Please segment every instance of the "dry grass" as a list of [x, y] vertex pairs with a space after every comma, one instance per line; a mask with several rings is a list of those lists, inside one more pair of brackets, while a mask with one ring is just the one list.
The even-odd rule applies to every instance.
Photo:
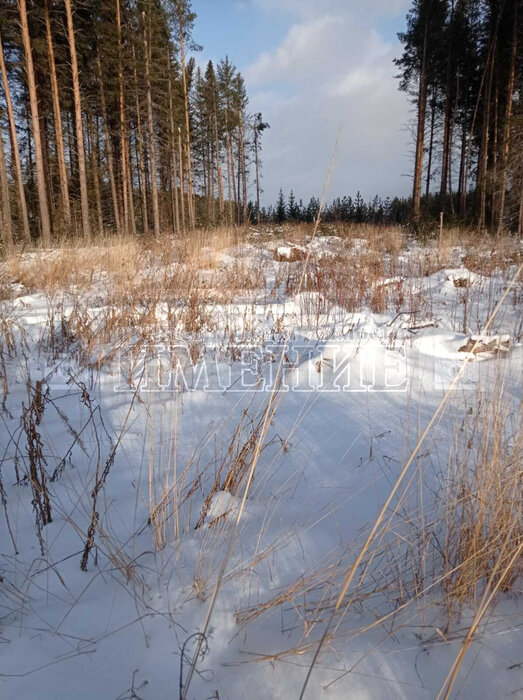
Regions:
[[[522, 479], [522, 437], [521, 433], [522, 403], [515, 407], [507, 400], [502, 380], [498, 378], [498, 385], [493, 395], [478, 393], [474, 403], [466, 412], [456, 432], [453, 452], [443, 494], [445, 518], [444, 557], [445, 565], [450, 573], [445, 582], [449, 603], [449, 619], [454, 619], [463, 602], [476, 605], [497, 562], [502, 548], [506, 545], [508, 553], [514, 552], [523, 540], [523, 514], [521, 497]], [[509, 591], [521, 573], [521, 562], [517, 562], [505, 577], [501, 590]]]
[[[521, 483], [521, 402], [516, 404], [500, 379], [488, 396], [481, 391], [460, 408], [455, 423], [454, 448], [451, 453], [447, 472], [435, 475], [440, 487], [433, 502], [420, 503], [414, 496], [418, 488], [416, 477], [409, 478], [380, 522], [371, 541], [363, 531], [347, 548], [332, 550], [288, 585], [280, 587], [273, 596], [237, 610], [236, 619], [240, 626], [255, 625], [261, 617], [270, 615], [282, 621], [282, 627], [293, 632], [294, 644], [275, 654], [261, 655], [254, 660], [273, 661], [315, 652], [319, 646], [342, 650], [344, 642], [363, 636], [373, 628], [382, 627], [387, 630], [386, 639], [418, 620], [434, 634], [427, 637], [427, 642], [445, 644], [452, 639], [468, 645], [488, 607], [503, 595], [518, 593], [521, 576], [521, 550], [523, 546]], [[472, 615], [472, 628], [463, 623], [463, 610]], [[369, 613], [362, 619], [375, 618], [375, 622], [358, 625], [361, 612]], [[367, 654], [362, 652], [362, 657], [350, 668], [355, 669]]]
[[[263, 232], [254, 240], [251, 231], [227, 228], [197, 232], [181, 240], [99, 238], [86, 248], [73, 241], [63, 241], [61, 249], [30, 252], [10, 259], [1, 267], [0, 298], [9, 298], [12, 283], [21, 284], [28, 293], [42, 292], [48, 299], [48, 320], [38, 350], [52, 358], [74, 358], [78, 366], [98, 369], [115, 361], [122, 350], [129, 364], [129, 384], [136, 389], [136, 368], [141, 351], [147, 351], [152, 363], [157, 343], [187, 339], [193, 363], [202, 356], [206, 334], [218, 332], [217, 304], [230, 305], [216, 345], [227, 350], [237, 339], [259, 341], [255, 302], [297, 299], [297, 324], [313, 329], [319, 337], [332, 331], [328, 323], [334, 317], [347, 332], [352, 329], [352, 316], [364, 311], [402, 315], [411, 329], [434, 318], [432, 301], [419, 280], [446, 267], [455, 267], [462, 253], [467, 268], [487, 276], [499, 270], [507, 278], [521, 259], [521, 248], [513, 239], [484, 239], [481, 243], [457, 230], [447, 230], [429, 246], [407, 257], [402, 255], [407, 241], [401, 228], [325, 226], [317, 234], [338, 236], [342, 241], [336, 254], [277, 261], [276, 284], [269, 290], [263, 262], [223, 264], [227, 249], [251, 241], [273, 240], [277, 236], [301, 246], [311, 241], [312, 226], [303, 226]], [[521, 569], [516, 554], [521, 547], [521, 403], [516, 411], [507, 400], [501, 378], [492, 396], [480, 395], [461, 412], [446, 473], [439, 474], [440, 489], [426, 513], [409, 499], [417, 481], [401, 477], [372, 527], [341, 552], [336, 549], [273, 596], [237, 611], [239, 625], [255, 624], [260, 617], [291, 607], [302, 639], [284, 654], [308, 653], [348, 635], [342, 621], [352, 610], [376, 609], [376, 626], [413, 603], [424, 613], [434, 600], [446, 616], [445, 633], [449, 633], [466, 604], [482, 615], [495, 596], [514, 590]], [[166, 439], [168, 453], [156, 455], [151, 444], [158, 427], [149, 422], [148, 492], [147, 503], [152, 542], [156, 553], [177, 542], [195, 526], [202, 541], [199, 562], [193, 578], [200, 598], [215, 597], [222, 582], [242, 569], [227, 570], [222, 548], [234, 541], [227, 528], [239, 517], [236, 512], [208, 518], [215, 495], [220, 491], [242, 499], [243, 510], [276, 408], [277, 398], [271, 395], [266, 405], [252, 416], [246, 411], [236, 418], [224, 451], [205, 462], [203, 446], [184, 464], [177, 464], [177, 416]], [[99, 464], [91, 490], [85, 494], [89, 526], [78, 530], [84, 542], [83, 568], [87, 568], [92, 549], [100, 546], [127, 581], [136, 580], [135, 563], [99, 517], [101, 494], [116, 454], [112, 452]], [[46, 517], [47, 473], [38, 429], [38, 403], [32, 396], [25, 417], [25, 429], [39, 536]], [[6, 361], [22, 353], [23, 335], [4, 310], [0, 316], [0, 389], [5, 404], [9, 389]], [[459, 290], [463, 295], [450, 312], [457, 330], [480, 325], [479, 300], [484, 287], [466, 284]], [[244, 559], [245, 569], [252, 573], [278, 546], [273, 544]], [[285, 330], [282, 316], [274, 319], [272, 331], [276, 336]], [[488, 302], [493, 313], [499, 288], [491, 287]], [[233, 326], [242, 300], [240, 332]], [[514, 307], [520, 302], [521, 288], [513, 290]], [[179, 360], [172, 354], [170, 369]], [[351, 634], [364, 634], [368, 626]], [[209, 435], [201, 441], [207, 449]]]

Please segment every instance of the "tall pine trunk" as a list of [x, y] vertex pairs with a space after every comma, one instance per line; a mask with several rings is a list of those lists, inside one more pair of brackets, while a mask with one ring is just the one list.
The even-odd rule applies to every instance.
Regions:
[[259, 223], [260, 217], [260, 189], [259, 164], [258, 141], [259, 134], [255, 127], [254, 136], [255, 162], [256, 193], [257, 217], [257, 223]]
[[431, 105], [430, 128], [428, 159], [426, 178], [426, 183], [425, 194], [427, 202], [428, 203], [430, 192], [430, 187], [432, 175], [432, 166], [434, 146], [435, 121], [436, 119], [436, 107], [437, 103], [436, 96], [437, 94], [434, 86], [432, 92]]
[[184, 98], [185, 122], [186, 136], [186, 168], [188, 205], [190, 224], [192, 230], [195, 226], [195, 217], [193, 191], [192, 176], [191, 151], [191, 141], [189, 111], [189, 103], [187, 83], [185, 53], [184, 30], [183, 24], [181, 16], [181, 12], [179, 12], [179, 38], [183, 88]]
[[120, 212], [117, 192], [111, 139], [108, 126], [108, 119], [102, 73], [99, 55], [97, 53], [96, 60], [99, 84], [101, 110], [102, 112], [102, 120], [104, 128], [104, 133], [106, 156], [109, 180], [113, 205], [113, 209], [115, 224], [118, 235], [122, 234]]
[[237, 223], [241, 225], [241, 219], [243, 210], [241, 198], [241, 156], [240, 137], [238, 133], [237, 143], [236, 145], [237, 149], [236, 156], [237, 156], [236, 169], [236, 177], [237, 195], [238, 199], [237, 204]]
[[94, 120], [90, 114], [88, 117], [88, 126], [87, 130], [91, 176], [92, 185], [94, 194], [96, 208], [97, 222], [97, 228], [99, 233], [103, 233], [103, 219], [101, 199], [100, 185], [98, 163], [98, 153], [95, 134], [94, 124]]
[[[501, 233], [503, 227], [507, 182], [508, 157], [509, 155], [512, 113], [515, 82], [517, 47], [517, 30], [518, 8], [518, 2], [514, 2], [514, 19], [512, 41], [510, 65], [508, 75], [506, 112], [504, 122], [503, 134], [501, 152], [501, 164], [500, 193], [496, 229], [498, 234]], [[523, 202], [523, 193], [520, 200]], [[520, 227], [521, 225], [521, 214], [520, 216]]]
[[421, 198], [422, 186], [423, 164], [424, 142], [427, 96], [427, 77], [426, 64], [428, 29], [428, 18], [427, 16], [425, 28], [422, 59], [420, 69], [418, 96], [418, 110], [416, 141], [415, 165], [414, 170], [413, 195], [413, 217], [415, 221], [419, 220], [421, 212]]
[[462, 219], [465, 217], [466, 211], [466, 200], [467, 196], [466, 185], [467, 179], [466, 175], [467, 157], [467, 128], [465, 120], [462, 125], [461, 148], [459, 179], [458, 192], [459, 202], [459, 212]]
[[214, 134], [215, 146], [216, 170], [218, 190], [219, 208], [220, 219], [222, 219], [224, 214], [224, 206], [223, 183], [221, 164], [221, 151], [218, 130], [218, 123], [216, 101], [214, 107]]
[[179, 164], [180, 197], [181, 201], [181, 211], [182, 229], [185, 230], [186, 224], [185, 200], [184, 193], [184, 175], [183, 158], [182, 145], [181, 130], [182, 129], [178, 128], [178, 142]]
[[42, 240], [45, 245], [49, 245], [51, 240], [51, 228], [45, 174], [42, 143], [41, 139], [39, 113], [30, 36], [29, 33], [26, 0], [18, 0], [21, 30], [24, 49], [27, 81], [29, 96], [35, 156], [36, 174]]
[[158, 201], [157, 180], [156, 155], [153, 112], [151, 81], [150, 75], [151, 69], [151, 54], [150, 43], [148, 39], [148, 34], [150, 31], [150, 17], [144, 19], [144, 46], [146, 77], [147, 103], [149, 142], [149, 152], [151, 175], [151, 190], [153, 210], [153, 223], [155, 236], [160, 236], [159, 202]]
[[[490, 210], [490, 224], [493, 224], [496, 210], [497, 212], [498, 186], [498, 150], [499, 118], [499, 76], [496, 74], [494, 97], [492, 135], [489, 139], [491, 144], [490, 150], [492, 165], [491, 173], [489, 179], [491, 185], [490, 190], [491, 203]], [[499, 64], [498, 64], [496, 73], [499, 73]]]
[[228, 128], [227, 130], [226, 148], [227, 170], [228, 189], [229, 209], [229, 224], [232, 225], [234, 218], [234, 207], [236, 204], [236, 193], [234, 173], [231, 137]]
[[117, 40], [118, 62], [119, 109], [121, 153], [122, 194], [123, 210], [123, 224], [125, 233], [129, 233], [136, 234], [136, 227], [134, 209], [132, 178], [129, 153], [129, 146], [127, 134], [125, 108], [123, 74], [122, 51], [121, 20], [120, 1], [116, 0]]
[[147, 181], [144, 156], [141, 115], [141, 109], [139, 95], [136, 57], [134, 43], [132, 48], [133, 56], [133, 67], [135, 94], [136, 115], [137, 123], [137, 145], [139, 164], [139, 169], [142, 209], [142, 225], [143, 233], [147, 233], [149, 229], [148, 219], [147, 196]]
[[48, 0], [46, 0], [44, 8], [44, 15], [46, 31], [46, 38], [51, 82], [56, 149], [58, 164], [60, 188], [60, 193], [64, 223], [67, 230], [69, 230], [71, 225], [71, 215], [69, 191], [68, 179], [66, 165], [64, 144], [61, 111], [59, 97], [59, 92], [51, 29], [48, 5]]
[[494, 56], [492, 56], [488, 85], [484, 99], [483, 114], [481, 133], [481, 140], [477, 172], [477, 183], [476, 187], [477, 195], [478, 208], [477, 212], [478, 216], [478, 224], [479, 230], [483, 231], [486, 226], [487, 181], [488, 165], [489, 132], [490, 122], [490, 106], [492, 91], [492, 82], [493, 74]]
[[240, 160], [241, 166], [242, 188], [242, 200], [243, 198], [242, 217], [243, 223], [247, 222], [248, 216], [247, 186], [246, 167], [245, 145], [243, 123], [243, 116], [240, 112], [239, 116], [240, 142]]
[[8, 80], [3, 47], [2, 39], [0, 34], [0, 71], [3, 83], [8, 117], [12, 158], [15, 172], [18, 196], [18, 200], [22, 233], [25, 242], [31, 243], [31, 238], [26, 197], [24, 188], [22, 171], [15, 120], [13, 105]]
[[173, 223], [177, 234], [180, 234], [180, 222], [178, 198], [177, 174], [176, 141], [176, 133], [174, 119], [174, 109], [171, 74], [171, 63], [170, 54], [167, 57], [168, 83], [169, 111], [170, 143], [171, 159], [171, 203], [173, 211]]
[[485, 67], [485, 75], [487, 78], [487, 83], [483, 99], [483, 110], [481, 130], [480, 145], [476, 178], [476, 210], [479, 230], [483, 231], [486, 226], [487, 181], [489, 155], [489, 137], [491, 106], [493, 79], [497, 48], [497, 35], [500, 21], [501, 13], [498, 8], [496, 21], [495, 25], [491, 26], [491, 30], [487, 60]]
[[445, 209], [450, 172], [450, 162], [451, 158], [450, 149], [453, 112], [453, 102], [454, 98], [453, 89], [452, 62], [453, 50], [453, 44], [452, 40], [453, 36], [454, 10], [454, 0], [452, 0], [449, 20], [448, 39], [448, 47], [446, 65], [446, 88], [445, 111], [442, 150], [442, 162], [440, 190], [441, 209]]
[[82, 220], [82, 230], [84, 238], [90, 239], [91, 235], [86, 167], [84, 140], [83, 133], [82, 112], [78, 69], [75, 38], [71, 4], [71, 0], [65, 0], [65, 4], [67, 19], [67, 26], [68, 40], [70, 52], [74, 102], [75, 120], [78, 162], [78, 172], [79, 176]]
[[9, 255], [13, 246], [12, 222], [9, 185], [7, 175], [6, 159], [5, 157], [3, 136], [0, 123], [0, 224], [2, 232], [2, 239], [7, 254]]

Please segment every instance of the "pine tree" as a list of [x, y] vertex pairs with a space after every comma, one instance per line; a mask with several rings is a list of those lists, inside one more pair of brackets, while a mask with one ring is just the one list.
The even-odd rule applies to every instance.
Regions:
[[31, 39], [29, 31], [27, 8], [25, 0], [19, 0], [18, 6], [19, 10], [21, 32], [24, 50], [26, 75], [29, 97], [35, 158], [41, 232], [44, 245], [49, 245], [51, 240], [51, 226], [47, 193], [43, 153], [41, 128], [38, 109], [38, 102], [33, 61]]
[[73, 85], [74, 105], [75, 123], [77, 142], [78, 169], [79, 175], [81, 200], [82, 222], [82, 230], [84, 238], [89, 239], [91, 234], [89, 212], [89, 206], [87, 185], [86, 166], [83, 131], [82, 110], [76, 46], [75, 33], [73, 23], [71, 0], [65, 0], [65, 5], [67, 16], [67, 24], [68, 38], [71, 60], [72, 79]]
[[0, 124], [0, 225], [2, 232], [2, 239], [6, 252], [9, 254], [13, 246], [12, 223], [9, 184], [8, 182], [6, 160], [5, 156], [3, 135], [1, 123]]
[[67, 171], [62, 124], [62, 114], [60, 104], [58, 79], [57, 75], [48, 0], [44, 1], [44, 18], [46, 34], [46, 41], [52, 94], [56, 152], [58, 163], [61, 201], [64, 224], [66, 230], [70, 229], [72, 220], [71, 217], [68, 176]]
[[[10, 221], [13, 236], [28, 241], [39, 231], [47, 244], [53, 229], [69, 231], [74, 222], [81, 220], [82, 233], [88, 237], [91, 227], [123, 233], [147, 232], [150, 222], [156, 233], [169, 228], [177, 232], [196, 224], [196, 198], [199, 222], [203, 211], [196, 191], [205, 193], [209, 221], [216, 223], [228, 215], [230, 222], [246, 220], [249, 216], [250, 158], [254, 155], [259, 190], [261, 128], [255, 137], [243, 78], [227, 58], [216, 68], [210, 62], [199, 84], [204, 86], [205, 100], [198, 102], [195, 63], [191, 53], [200, 49], [192, 38], [195, 16], [189, 0], [112, 0], [107, 3], [40, 0], [0, 0], [0, 69], [0, 89], [7, 117], [5, 132], [10, 146], [5, 154], [7, 189], [12, 192]], [[8, 229], [5, 178], [1, 175], [3, 229]]]
[[318, 199], [312, 196], [306, 210], [306, 221], [311, 223], [315, 221], [319, 213], [320, 209], [320, 203]]
[[297, 221], [299, 217], [299, 211], [296, 199], [292, 188], [288, 199], [287, 210], [287, 218], [292, 221]]
[[11, 146], [11, 152], [16, 179], [21, 225], [21, 233], [26, 243], [31, 243], [31, 237], [29, 224], [28, 211], [22, 173], [22, 169], [15, 118], [14, 109], [6, 66], [2, 37], [0, 34], [0, 71], [3, 83], [7, 111], [9, 123], [9, 130]]
[[234, 170], [233, 143], [233, 136], [238, 120], [238, 116], [234, 109], [234, 78], [236, 74], [236, 69], [227, 57], [218, 64], [218, 88], [221, 100], [222, 112], [222, 118], [225, 140], [227, 177], [229, 208], [229, 223], [233, 223], [235, 216], [234, 212], [238, 210], [239, 201]]
[[280, 189], [277, 203], [275, 212], [277, 223], [282, 224], [286, 220], [287, 214], [287, 209], [285, 197], [282, 189]]
[[253, 118], [253, 122], [252, 127], [254, 136], [253, 141], [254, 148], [255, 166], [256, 194], [257, 220], [259, 222], [260, 202], [260, 195], [261, 191], [260, 184], [260, 164], [261, 142], [261, 137], [264, 131], [271, 127], [268, 123], [263, 121], [262, 114], [260, 113], [256, 113]]
[[437, 78], [442, 64], [442, 36], [445, 25], [446, 11], [446, 2], [442, 0], [416, 0], [407, 16], [407, 30], [397, 35], [404, 46], [404, 54], [394, 62], [400, 69], [400, 89], [410, 93], [416, 84], [417, 120], [415, 158], [413, 185], [413, 215], [415, 220], [419, 219], [421, 211], [421, 202], [427, 97], [429, 88]]
[[[401, 70], [400, 88], [411, 92], [417, 80], [417, 112], [418, 121], [413, 196], [413, 215], [416, 220], [420, 214], [420, 190], [427, 95], [430, 94], [430, 133], [426, 185], [427, 206], [435, 160], [441, 162], [439, 198], [433, 200], [440, 210], [450, 209], [450, 215], [464, 218], [471, 213], [477, 222], [479, 230], [490, 228], [501, 232], [506, 216], [506, 201], [513, 209], [515, 200], [519, 201], [519, 193], [514, 197], [510, 166], [517, 143], [513, 141], [513, 116], [521, 86], [518, 68], [518, 24], [522, 20], [519, 0], [446, 0], [415, 0], [407, 18], [407, 31], [399, 35], [404, 45], [404, 54], [396, 62]], [[454, 150], [457, 146], [459, 150], [456, 197], [453, 192], [455, 179]], [[475, 179], [475, 192], [471, 193], [469, 182]], [[442, 126], [439, 139], [437, 132], [440, 120]]]

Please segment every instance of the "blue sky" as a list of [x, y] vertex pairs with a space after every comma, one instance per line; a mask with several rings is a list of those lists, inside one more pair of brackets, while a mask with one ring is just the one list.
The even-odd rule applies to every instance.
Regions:
[[232, 0], [193, 0], [193, 7], [197, 15], [195, 34], [198, 43], [204, 46], [204, 56], [217, 61], [227, 53], [239, 68], [243, 69], [255, 60], [262, 52], [276, 47], [286, 34], [289, 26], [289, 18], [286, 12], [276, 16], [246, 1]]
[[392, 59], [401, 51], [395, 34], [403, 29], [409, 0], [368, 0], [364, 3], [350, 0], [192, 0], [196, 15], [195, 38], [204, 48], [197, 61], [217, 60], [227, 55], [246, 77], [251, 112], [261, 111], [272, 128], [265, 133], [263, 147], [263, 201], [273, 203], [281, 186], [287, 194], [291, 189], [305, 200], [321, 192], [337, 133], [341, 133], [335, 169], [329, 190], [329, 197], [354, 194], [359, 188], [364, 196], [406, 194], [410, 189], [411, 136], [408, 126], [412, 116], [406, 96], [397, 91]]

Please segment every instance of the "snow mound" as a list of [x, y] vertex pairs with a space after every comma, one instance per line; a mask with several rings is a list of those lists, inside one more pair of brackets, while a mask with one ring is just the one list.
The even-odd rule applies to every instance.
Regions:
[[457, 360], [473, 359], [477, 361], [484, 360], [509, 352], [510, 344], [510, 339], [508, 335], [477, 336], [436, 330], [432, 333], [427, 333], [413, 341], [413, 347], [422, 354], [442, 359]]
[[332, 235], [325, 235], [321, 236], [317, 236], [310, 241], [306, 247], [318, 257], [335, 257], [338, 253], [344, 249], [344, 242], [341, 237]]
[[469, 340], [469, 336], [455, 332], [435, 330], [433, 333], [426, 333], [413, 341], [413, 347], [421, 354], [430, 356], [435, 358], [453, 360], [461, 360], [465, 359], [463, 352], [460, 352], [460, 348]]
[[471, 287], [482, 277], [464, 267], [456, 269], [445, 270], [445, 274], [446, 280], [452, 283], [455, 288], [467, 288]]
[[[204, 521], [207, 526], [211, 527], [225, 520], [229, 524], [234, 524], [240, 511], [242, 499], [231, 494], [225, 491], [219, 491], [213, 495]], [[248, 501], [245, 505], [242, 515], [242, 523], [248, 522], [249, 518], [255, 514], [256, 506], [252, 501]]]
[[274, 260], [277, 262], [293, 262], [305, 260], [308, 254], [307, 250], [304, 246], [288, 243], [287, 244], [278, 246], [274, 254]]

